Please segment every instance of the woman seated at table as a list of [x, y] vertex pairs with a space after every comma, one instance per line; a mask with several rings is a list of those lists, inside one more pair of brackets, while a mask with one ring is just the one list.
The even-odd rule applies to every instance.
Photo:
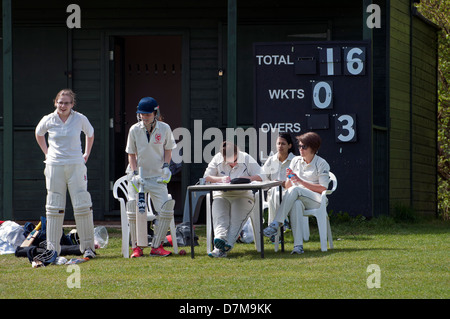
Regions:
[[[213, 191], [213, 198], [212, 211], [214, 234], [214, 250], [208, 255], [211, 257], [226, 257], [227, 252], [231, 250], [239, 236], [240, 232], [254, 205], [254, 196], [252, 191], [239, 190], [233, 191]], [[229, 141], [223, 143], [221, 152], [217, 153], [210, 162], [204, 174], [205, 181], [213, 183], [227, 183], [236, 178], [246, 178], [250, 181], [262, 181], [262, 171], [255, 159], [248, 154], [239, 150], [237, 146]]]

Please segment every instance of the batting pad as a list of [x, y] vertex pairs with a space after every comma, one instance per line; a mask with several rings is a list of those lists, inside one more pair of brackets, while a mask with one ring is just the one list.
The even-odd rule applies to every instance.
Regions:
[[137, 237], [136, 230], [136, 200], [131, 200], [126, 203], [126, 210], [129, 226], [130, 233], [131, 243], [132, 248], [136, 248]]
[[59, 255], [61, 251], [60, 241], [62, 236], [63, 229], [64, 215], [64, 211], [63, 210], [59, 211], [46, 211], [46, 231], [47, 249], [54, 249], [57, 253]]
[[75, 220], [80, 243], [80, 251], [83, 252], [90, 247], [92, 251], [95, 251], [94, 238], [94, 231], [93, 214], [91, 209], [83, 211], [74, 211], [74, 216]]
[[85, 191], [76, 194], [72, 196], [71, 197], [73, 205], [74, 212], [78, 211], [83, 212], [89, 210], [92, 206], [92, 202], [91, 197], [89, 192]]
[[172, 199], [167, 201], [162, 205], [161, 210], [157, 218], [158, 221], [152, 243], [152, 248], [158, 248], [166, 237], [168, 229], [169, 229], [171, 221], [173, 217], [174, 213], [175, 200]]
[[46, 199], [46, 210], [50, 212], [54, 212], [57, 213], [61, 210], [65, 210], [66, 201], [65, 196], [60, 193], [55, 192], [51, 191], [48, 191]]

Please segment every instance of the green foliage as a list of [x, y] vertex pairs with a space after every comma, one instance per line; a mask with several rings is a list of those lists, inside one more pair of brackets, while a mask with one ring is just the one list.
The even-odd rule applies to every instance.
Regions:
[[438, 89], [438, 186], [438, 210], [443, 219], [450, 220], [450, 0], [421, 0], [418, 6], [419, 11], [427, 18], [441, 28], [439, 35], [439, 61], [438, 74], [439, 78]]
[[418, 218], [418, 217], [415, 210], [409, 206], [399, 203], [394, 204], [394, 208], [391, 213], [393, 218], [396, 222], [403, 222], [412, 223], [417, 222]]

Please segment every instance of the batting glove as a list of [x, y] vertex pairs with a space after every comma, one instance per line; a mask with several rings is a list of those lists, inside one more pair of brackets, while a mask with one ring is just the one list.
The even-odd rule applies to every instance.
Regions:
[[135, 187], [139, 188], [139, 185], [142, 184], [142, 185], [144, 184], [144, 180], [142, 179], [140, 175], [134, 174], [132, 178], [131, 177], [131, 182]]
[[159, 183], [163, 183], [167, 184], [170, 182], [172, 174], [167, 163], [164, 163], [163, 167], [162, 168], [163, 172], [162, 176], [157, 179], [158, 184]]

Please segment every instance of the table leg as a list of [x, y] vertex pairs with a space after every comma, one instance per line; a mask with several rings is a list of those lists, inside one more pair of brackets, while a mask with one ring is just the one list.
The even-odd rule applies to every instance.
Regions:
[[209, 197], [210, 201], [205, 205], [209, 205], [209, 206], [211, 210], [211, 221], [210, 219], [211, 225], [211, 234], [210, 232], [211, 244], [212, 250], [214, 250], [214, 231], [213, 214], [212, 208], [213, 198], [213, 191], [210, 191], [210, 195]]
[[[283, 226], [282, 224], [280, 233], [281, 237], [281, 251], [284, 252], [284, 225]], [[281, 205], [282, 197], [282, 192], [283, 190], [281, 184], [279, 187], [279, 199]]]
[[190, 230], [191, 254], [191, 258], [194, 259], [194, 240], [193, 221], [193, 217], [192, 198], [192, 194], [191, 190], [188, 190], [189, 209]]
[[261, 246], [260, 244], [261, 254], [261, 258], [264, 258], [264, 246], [263, 227], [263, 191], [261, 188], [259, 191], [259, 204], [260, 230], [260, 240]]

